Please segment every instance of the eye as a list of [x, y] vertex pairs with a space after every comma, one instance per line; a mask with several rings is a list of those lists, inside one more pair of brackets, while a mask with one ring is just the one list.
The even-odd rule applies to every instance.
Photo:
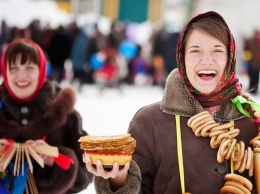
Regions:
[[10, 66], [10, 70], [17, 70], [19, 68], [16, 66]]
[[190, 50], [190, 53], [198, 53], [200, 51], [197, 49], [193, 49], [195, 50]]
[[28, 64], [27, 69], [32, 70], [36, 69], [38, 67], [34, 65], [29, 65]]
[[214, 52], [220, 53], [225, 52], [223, 50], [219, 49], [215, 49]]

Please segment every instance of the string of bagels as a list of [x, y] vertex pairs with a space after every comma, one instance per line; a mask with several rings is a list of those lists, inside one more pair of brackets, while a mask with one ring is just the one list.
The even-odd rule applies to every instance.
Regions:
[[[210, 137], [210, 145], [212, 149], [218, 149], [217, 156], [217, 160], [220, 164], [225, 160], [231, 160], [233, 165], [231, 171], [234, 170], [242, 173], [246, 170], [248, 170], [248, 174], [250, 177], [254, 176], [258, 193], [260, 193], [260, 137], [260, 127], [258, 130], [258, 135], [249, 142], [252, 147], [245, 147], [245, 143], [236, 139], [240, 132], [240, 130], [234, 127], [234, 122], [224, 123], [226, 124], [220, 124], [215, 122], [212, 115], [208, 111], [204, 111], [193, 116], [188, 120], [187, 124], [192, 130], [197, 137]], [[250, 194], [253, 187], [251, 182], [246, 178], [236, 174], [232, 173], [225, 175], [226, 184], [221, 188], [220, 194], [230, 193], [243, 194]], [[260, 111], [256, 111], [253, 109], [256, 104], [252, 106], [248, 105], [253, 102], [246, 101], [243, 102], [243, 107], [246, 107], [247, 115], [256, 120], [260, 119]], [[235, 104], [239, 107], [241, 105]]]

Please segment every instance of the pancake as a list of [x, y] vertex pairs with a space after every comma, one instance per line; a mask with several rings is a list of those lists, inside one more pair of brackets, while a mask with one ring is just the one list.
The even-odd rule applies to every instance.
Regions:
[[85, 151], [84, 154], [90, 157], [91, 160], [94, 167], [96, 165], [96, 161], [98, 160], [102, 161], [103, 166], [104, 165], [105, 170], [111, 170], [115, 161], [116, 162], [118, 163], [120, 168], [124, 166], [126, 162], [130, 162], [132, 159], [132, 155], [136, 146], [136, 139], [132, 138], [130, 134], [119, 134], [121, 135], [107, 136], [92, 136], [90, 135], [86, 136], [82, 136], [78, 141], [80, 144], [80, 148]]

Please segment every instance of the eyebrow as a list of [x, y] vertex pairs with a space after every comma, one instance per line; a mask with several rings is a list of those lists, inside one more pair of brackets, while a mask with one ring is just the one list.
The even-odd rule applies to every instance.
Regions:
[[224, 47], [225, 49], [225, 46], [220, 45], [216, 45], [213, 47]]
[[[187, 49], [198, 48], [200, 47], [195, 45], [193, 46], [187, 47]], [[216, 45], [213, 47], [218, 47], [225, 48], [225, 46], [220, 45]]]

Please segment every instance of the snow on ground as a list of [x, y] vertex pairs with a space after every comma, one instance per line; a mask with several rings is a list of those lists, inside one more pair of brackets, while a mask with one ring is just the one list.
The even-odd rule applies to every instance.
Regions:
[[76, 109], [80, 112], [83, 119], [83, 127], [89, 134], [94, 135], [112, 135], [127, 132], [129, 122], [134, 115], [137, 110], [143, 106], [161, 100], [163, 92], [162, 88], [153, 86], [141, 87], [132, 86], [126, 85], [122, 86], [121, 90], [110, 88], [106, 89], [102, 92], [98, 89], [96, 85], [84, 85], [82, 91], [78, 95], [77, 100]]

